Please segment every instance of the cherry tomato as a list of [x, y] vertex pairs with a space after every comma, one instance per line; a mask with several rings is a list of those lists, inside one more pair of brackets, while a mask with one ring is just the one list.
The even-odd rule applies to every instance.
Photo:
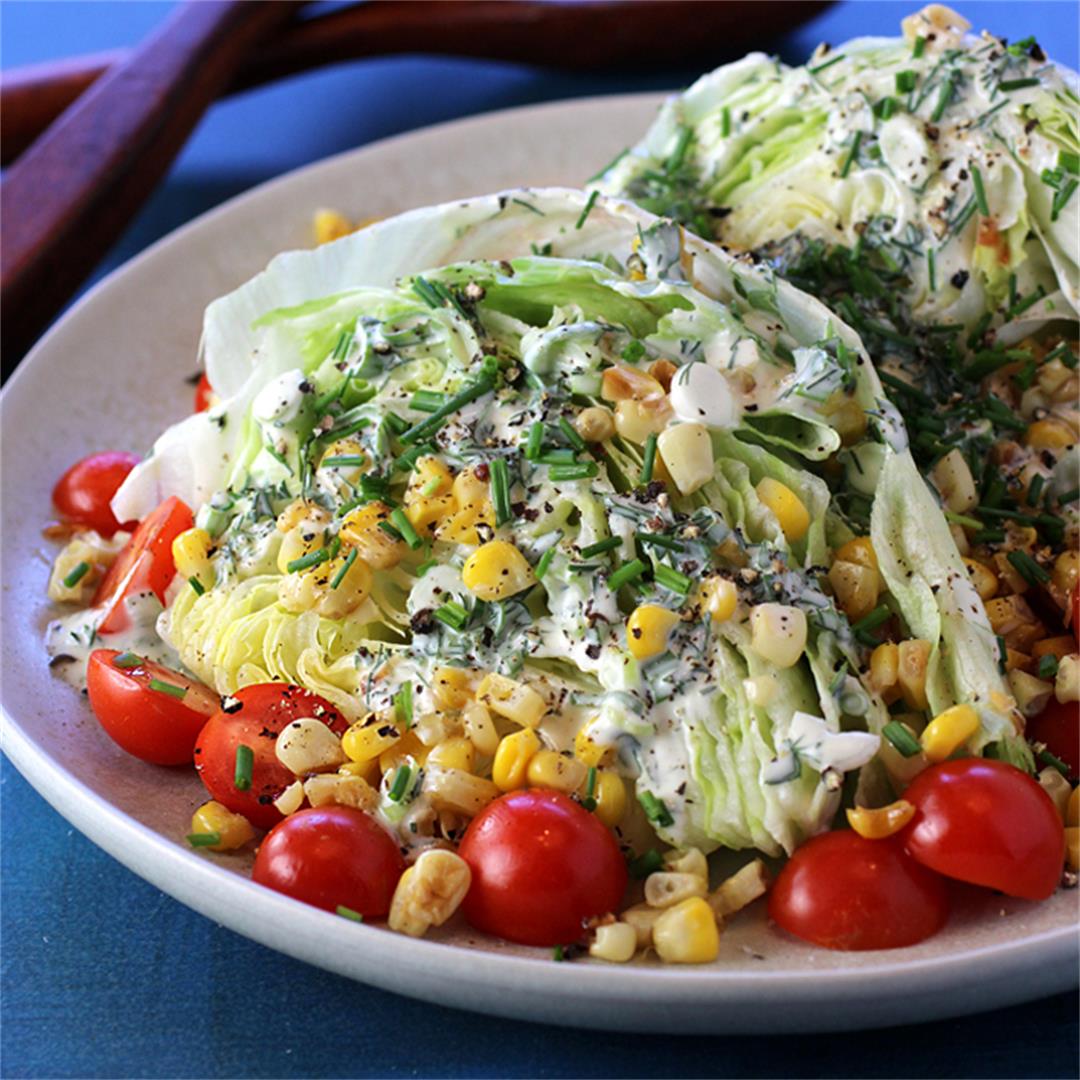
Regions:
[[[196, 768], [211, 797], [232, 811], [242, 814], [258, 827], [270, 829], [283, 820], [272, 801], [297, 778], [276, 758], [276, 740], [279, 733], [293, 721], [305, 718], [320, 719], [341, 736], [349, 724], [327, 700], [303, 688], [282, 683], [263, 683], [242, 688], [208, 720], [198, 737], [194, 752]], [[235, 782], [237, 749], [241, 744], [250, 748], [254, 756], [250, 788], [238, 790]]]
[[1076, 702], [1062, 703], [1052, 696], [1042, 712], [1027, 722], [1027, 736], [1031, 741], [1045, 744], [1049, 752], [1069, 766], [1070, 779], [1076, 779], [1080, 772], [1080, 706]]
[[311, 905], [332, 911], [343, 905], [367, 918], [382, 918], [388, 914], [395, 887], [405, 867], [401, 852], [390, 834], [369, 815], [355, 808], [340, 806], [327, 806], [302, 810], [280, 821], [266, 837], [258, 850], [252, 876], [256, 882]]
[[176, 572], [171, 550], [174, 537], [194, 526], [194, 517], [190, 509], [177, 497], [169, 497], [142, 521], [98, 587], [93, 602], [95, 607], [109, 605], [109, 610], [99, 626], [99, 633], [105, 635], [125, 629], [130, 621], [123, 601], [129, 595], [151, 590], [164, 605], [166, 590]]
[[[160, 765], [191, 765], [196, 738], [210, 716], [220, 708], [220, 698], [210, 688], [177, 672], [144, 659], [134, 666], [116, 666], [115, 661], [121, 652], [110, 649], [98, 649], [91, 653], [87, 670], [88, 695], [93, 712], [108, 735], [127, 752], [145, 761]], [[171, 694], [161, 684], [177, 689]]]
[[1072, 627], [1076, 641], [1080, 646], [1080, 583], [1078, 583], [1073, 592], [1072, 603]]
[[949, 910], [948, 888], [943, 880], [908, 857], [896, 839], [868, 840], [849, 830], [820, 834], [797, 849], [778, 876], [769, 896], [769, 915], [783, 930], [825, 948], [852, 951], [887, 949], [910, 946], [935, 934], [946, 922]]
[[969, 757], [932, 766], [920, 773], [904, 792], [904, 798], [916, 806], [916, 814], [902, 836], [907, 852], [921, 864], [949, 877], [1031, 900], [1043, 900], [1054, 892], [1061, 878], [1065, 852], [1062, 822], [1048, 794], [1029, 776], [1005, 762]]
[[611, 832], [598, 819], [562, 793], [536, 789], [511, 792], [490, 803], [469, 825], [458, 851], [470, 866], [474, 878], [463, 907], [467, 920], [479, 930], [522, 944], [549, 946], [574, 942], [582, 935], [584, 922], [591, 917], [617, 911], [626, 887], [627, 873], [624, 859]]
[[128, 453], [111, 451], [90, 455], [70, 467], [60, 478], [53, 490], [52, 497], [55, 506], [66, 519], [93, 529], [107, 538], [122, 527], [111, 510], [110, 502], [125, 478], [140, 461], [138, 456]]
[[214, 397], [214, 392], [210, 384], [207, 374], [203, 372], [196, 386], [194, 394], [194, 412], [200, 412], [205, 411], [210, 408]]

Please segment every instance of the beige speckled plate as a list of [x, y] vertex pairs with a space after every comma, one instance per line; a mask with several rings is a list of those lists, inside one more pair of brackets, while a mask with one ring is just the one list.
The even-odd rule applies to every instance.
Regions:
[[569, 102], [492, 114], [399, 137], [301, 170], [236, 199], [162, 241], [103, 282], [50, 332], [12, 378], [2, 397], [3, 565], [2, 586], [3, 748], [22, 773], [75, 826], [141, 876], [216, 921], [283, 952], [378, 986], [440, 1003], [535, 1020], [638, 1031], [772, 1032], [858, 1028], [973, 1012], [1064, 990], [1077, 982], [1077, 893], [1061, 893], [1040, 906], [986, 896], [957, 912], [946, 931], [920, 947], [888, 953], [838, 954], [802, 946], [769, 929], [761, 911], [749, 910], [727, 928], [717, 964], [696, 969], [551, 963], [549, 954], [482, 939], [462, 926], [446, 931], [443, 941], [416, 941], [323, 913], [251, 884], [234, 859], [192, 853], [183, 841], [192, 809], [205, 797], [193, 773], [152, 768], [125, 755], [101, 733], [82, 699], [49, 672], [39, 636], [49, 615], [44, 589], [51, 551], [38, 532], [50, 516], [49, 493], [57, 475], [75, 458], [100, 448], [144, 450], [161, 429], [187, 412], [203, 307], [253, 274], [278, 251], [307, 243], [312, 210], [326, 204], [360, 218], [517, 185], [572, 183], [636, 137], [650, 119], [658, 100], [650, 95]]

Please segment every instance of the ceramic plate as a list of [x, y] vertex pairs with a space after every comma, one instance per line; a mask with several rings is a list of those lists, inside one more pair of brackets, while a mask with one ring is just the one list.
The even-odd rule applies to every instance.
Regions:
[[745, 1033], [859, 1028], [974, 1012], [1064, 990], [1077, 981], [1076, 893], [1060, 893], [1041, 906], [987, 896], [956, 913], [947, 930], [921, 946], [896, 952], [841, 954], [804, 947], [769, 930], [761, 910], [742, 913], [726, 930], [718, 963], [695, 968], [554, 963], [548, 953], [488, 941], [460, 926], [446, 930], [440, 940], [414, 940], [319, 911], [252, 884], [236, 859], [192, 852], [184, 841], [192, 810], [206, 797], [193, 772], [155, 769], [125, 755], [102, 734], [81, 697], [49, 672], [40, 637], [50, 613], [44, 592], [53, 547], [41, 539], [53, 483], [68, 463], [101, 448], [145, 451], [160, 430], [187, 413], [203, 308], [210, 300], [244, 282], [280, 250], [307, 245], [313, 210], [330, 205], [358, 219], [517, 185], [572, 184], [635, 138], [655, 113], [655, 95], [570, 101], [488, 115], [398, 137], [290, 174], [226, 204], [163, 240], [103, 282], [53, 328], [21, 366], [2, 395], [3, 481], [3, 748], [17, 767], [63, 816], [131, 869], [197, 911], [266, 945], [358, 980], [435, 1002], [532, 1020], [616, 1029]]

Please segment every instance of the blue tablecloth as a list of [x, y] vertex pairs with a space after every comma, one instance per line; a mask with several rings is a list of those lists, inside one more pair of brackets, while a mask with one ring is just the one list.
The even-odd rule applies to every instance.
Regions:
[[[4, 1076], [707, 1076], [1074, 1076], [1077, 1068], [1077, 995], [1067, 994], [1003, 1012], [891, 1031], [784, 1038], [672, 1038], [579, 1032], [490, 1019], [414, 1002], [359, 985], [283, 957], [212, 924], [150, 887], [90, 844], [47, 806], [5, 760], [0, 767], [3, 990], [0, 1015], [0, 1073]], [[168, 231], [234, 194], [301, 164], [388, 135], [468, 114], [548, 99], [681, 85], [695, 77], [692, 70], [639, 74], [569, 75], [509, 65], [399, 57], [310, 74], [227, 101], [208, 114], [170, 175], [99, 271], [107, 272]], [[7, 66], [134, 43], [162, 19], [168, 3], [28, 3], [8, 1], [3, 4], [3, 64]], [[1025, 2], [959, 4], [970, 19], [1015, 39], [1033, 33], [1057, 59], [1077, 67], [1077, 5]], [[840, 3], [794, 34], [757, 43], [795, 63], [820, 40], [838, 42], [859, 33], [893, 34], [913, 3]]]

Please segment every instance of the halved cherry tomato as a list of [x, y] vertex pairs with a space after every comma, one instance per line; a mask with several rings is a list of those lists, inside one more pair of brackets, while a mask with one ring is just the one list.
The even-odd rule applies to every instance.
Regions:
[[88, 696], [94, 713], [106, 733], [127, 752], [145, 761], [160, 765], [191, 765], [196, 738], [210, 716], [220, 708], [220, 699], [214, 691], [202, 684], [168, 668], [143, 659], [133, 666], [116, 666], [116, 657], [131, 656], [112, 649], [98, 649], [91, 653], [87, 670]]
[[769, 916], [781, 929], [825, 948], [852, 951], [887, 949], [910, 946], [933, 935], [945, 924], [950, 909], [946, 882], [908, 857], [896, 839], [868, 840], [849, 830], [823, 833], [798, 848], [779, 874], [769, 896]]
[[122, 527], [111, 510], [110, 502], [125, 478], [140, 461], [139, 457], [129, 453], [109, 451], [90, 455], [71, 466], [60, 478], [53, 490], [52, 496], [55, 506], [67, 520], [92, 528], [104, 537], [110, 536]]
[[280, 821], [259, 846], [252, 877], [256, 882], [314, 906], [333, 911], [342, 905], [368, 918], [381, 918], [387, 915], [396, 885], [405, 868], [401, 852], [390, 834], [369, 815], [355, 808], [340, 806], [328, 806], [301, 810]]
[[524, 790], [509, 793], [493, 801], [470, 823], [458, 851], [472, 869], [473, 881], [463, 905], [466, 918], [477, 929], [511, 941], [542, 946], [571, 943], [581, 937], [586, 919], [617, 911], [627, 884], [626, 863], [612, 834], [599, 820], [567, 796], [549, 790]]
[[214, 392], [210, 384], [207, 374], [203, 372], [196, 386], [194, 394], [194, 411], [197, 412], [205, 411], [210, 408], [214, 397]]
[[1060, 817], [1049, 795], [1028, 775], [1006, 762], [977, 758], [966, 758], [933, 765], [920, 773], [904, 792], [904, 799], [916, 806], [916, 814], [902, 836], [906, 851], [919, 862], [943, 875], [1031, 900], [1042, 900], [1053, 894], [1060, 881], [1065, 857], [1064, 834]]
[[166, 500], [142, 521], [98, 587], [93, 600], [94, 607], [109, 606], [109, 611], [98, 627], [98, 633], [105, 635], [126, 629], [129, 618], [123, 602], [128, 595], [151, 590], [164, 605], [166, 590], [176, 572], [171, 549], [175, 537], [195, 524], [192, 511], [175, 496]]
[[1026, 734], [1031, 741], [1045, 744], [1049, 752], [1069, 766], [1070, 779], [1076, 779], [1080, 772], [1080, 706], [1076, 702], [1062, 703], [1052, 696], [1043, 711], [1028, 721]]
[[[210, 718], [198, 736], [194, 756], [197, 771], [211, 796], [232, 811], [242, 814], [258, 827], [268, 830], [283, 820], [272, 801], [297, 778], [276, 758], [276, 740], [279, 733], [294, 720], [309, 718], [320, 720], [341, 736], [349, 726], [347, 720], [325, 699], [303, 688], [282, 683], [262, 683], [241, 688]], [[254, 756], [250, 788], [239, 790], [235, 782], [237, 749], [241, 744], [250, 748]]]

